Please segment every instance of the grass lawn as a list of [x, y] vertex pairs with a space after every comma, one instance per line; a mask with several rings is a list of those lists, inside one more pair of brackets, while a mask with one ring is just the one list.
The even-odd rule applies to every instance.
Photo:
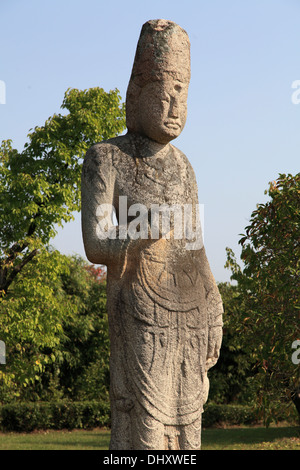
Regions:
[[93, 430], [54, 431], [41, 431], [30, 433], [0, 433], [0, 451], [3, 450], [107, 450], [109, 445], [110, 435], [110, 431], [99, 429]]
[[272, 427], [268, 428], [262, 427], [239, 427], [223, 429], [207, 429], [202, 431], [202, 450], [300, 450], [300, 431], [298, 426], [290, 427]]
[[[293, 426], [282, 426], [278, 427], [271, 427], [267, 429], [262, 427], [211, 428], [203, 430], [202, 435], [202, 450], [300, 450], [300, 436], [299, 427]], [[55, 431], [43, 431], [26, 434], [8, 433], [0, 433], [0, 450], [107, 450], [109, 445], [110, 433], [108, 430], [98, 429], [93, 430]]]

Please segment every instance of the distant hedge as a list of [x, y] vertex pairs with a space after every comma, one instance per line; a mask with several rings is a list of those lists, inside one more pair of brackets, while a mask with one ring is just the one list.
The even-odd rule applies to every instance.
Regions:
[[110, 426], [110, 408], [108, 402], [85, 401], [87, 402], [45, 402], [17, 403], [4, 405], [0, 406], [0, 429], [3, 431], [26, 432], [31, 432], [35, 430], [50, 429], [58, 430], [63, 429], [83, 429], [106, 426]]
[[219, 424], [234, 425], [241, 425], [258, 424], [258, 418], [256, 413], [251, 406], [237, 405], [220, 405], [209, 403], [204, 408], [204, 412], [202, 416], [202, 427], [211, 427]]
[[[66, 429], [70, 430], [75, 429], [86, 429], [98, 427], [110, 427], [110, 408], [109, 403], [96, 401], [70, 402], [62, 401], [64, 402], [44, 402], [18, 403], [8, 404], [0, 406], [0, 431], [29, 432], [36, 430], [52, 429], [57, 430]], [[258, 424], [259, 421], [256, 413], [250, 406], [236, 405], [218, 405], [210, 403], [205, 405], [202, 422], [203, 428], [206, 428], [218, 425], [243, 425]], [[283, 415], [282, 419], [286, 419]]]

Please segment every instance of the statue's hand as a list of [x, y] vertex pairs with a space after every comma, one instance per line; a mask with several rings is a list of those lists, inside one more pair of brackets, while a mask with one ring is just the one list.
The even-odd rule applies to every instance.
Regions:
[[206, 362], [206, 370], [208, 370], [215, 365], [219, 357], [220, 350], [222, 341], [222, 328], [221, 326], [211, 327], [210, 329], [208, 337], [208, 348]]

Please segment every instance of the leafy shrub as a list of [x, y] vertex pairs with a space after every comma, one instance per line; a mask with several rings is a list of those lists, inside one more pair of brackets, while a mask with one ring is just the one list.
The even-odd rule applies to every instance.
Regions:
[[35, 430], [48, 429], [53, 429], [57, 430], [64, 429], [85, 429], [110, 425], [110, 413], [109, 404], [105, 402], [86, 402], [43, 402], [7, 404], [0, 407], [0, 429], [3, 431], [26, 432], [31, 432]]
[[251, 406], [235, 405], [227, 405], [211, 404], [207, 404], [204, 408], [202, 423], [203, 427], [210, 427], [218, 424], [237, 425], [241, 425], [256, 424], [258, 420], [256, 413]]

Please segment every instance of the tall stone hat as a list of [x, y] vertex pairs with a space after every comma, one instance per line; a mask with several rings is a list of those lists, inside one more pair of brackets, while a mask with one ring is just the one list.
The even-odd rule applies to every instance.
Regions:
[[142, 27], [137, 46], [134, 62], [126, 96], [127, 126], [129, 130], [132, 130], [134, 120], [133, 116], [137, 99], [142, 88], [149, 82], [159, 80], [163, 80], [166, 75], [188, 83], [190, 79], [190, 42], [186, 31], [172, 21], [161, 19], [147, 21]]

